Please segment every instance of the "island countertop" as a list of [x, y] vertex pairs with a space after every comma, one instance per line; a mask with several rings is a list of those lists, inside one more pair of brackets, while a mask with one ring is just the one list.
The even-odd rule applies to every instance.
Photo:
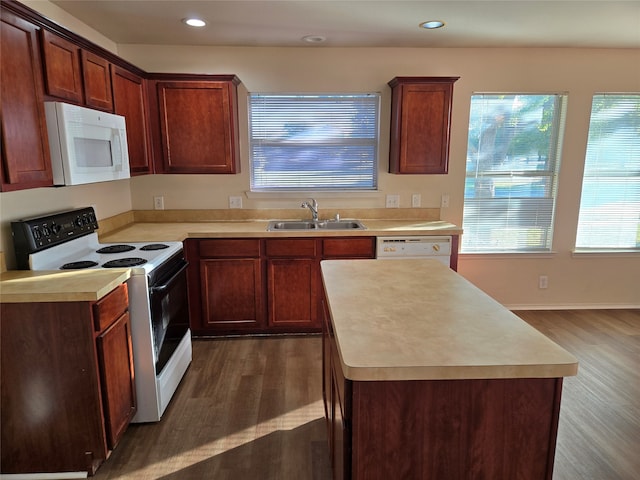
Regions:
[[322, 275], [339, 355], [345, 377], [354, 381], [387, 380], [422, 380], [512, 378], [550, 378], [577, 375], [577, 359], [487, 295], [461, 276], [435, 260], [400, 260], [328, 260], [321, 263]]

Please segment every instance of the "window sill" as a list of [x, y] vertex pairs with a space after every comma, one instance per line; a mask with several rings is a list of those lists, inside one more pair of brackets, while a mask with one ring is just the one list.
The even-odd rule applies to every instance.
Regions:
[[333, 199], [374, 198], [384, 198], [384, 194], [379, 191], [349, 191], [341, 190], [329, 191], [325, 190], [319, 191], [306, 190], [304, 191], [246, 191], [245, 194], [248, 199], [260, 199], [277, 200], [281, 199], [287, 201], [292, 199], [296, 199], [312, 197], [318, 199], [326, 198]]
[[640, 250], [626, 249], [615, 250], [599, 249], [577, 249], [572, 251], [572, 257], [580, 258], [581, 257], [585, 258], [588, 257], [635, 257], [640, 255]]
[[489, 252], [485, 253], [467, 253], [459, 252], [459, 258], [463, 258], [466, 260], [508, 259], [512, 259], [516, 258], [520, 259], [533, 258], [537, 259], [546, 258], [554, 258], [558, 253], [554, 251], [549, 252], [499, 252], [493, 253]]

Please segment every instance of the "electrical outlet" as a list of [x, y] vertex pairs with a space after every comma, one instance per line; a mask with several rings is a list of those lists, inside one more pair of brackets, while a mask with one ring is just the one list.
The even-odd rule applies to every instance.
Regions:
[[446, 194], [442, 194], [441, 199], [441, 208], [448, 208], [450, 204], [450, 201], [449, 194], [444, 193]]
[[157, 210], [164, 210], [164, 197], [162, 196], [154, 196], [154, 209]]
[[545, 275], [540, 275], [539, 278], [539, 289], [546, 289], [548, 286], [548, 277]]
[[242, 197], [240, 196], [229, 196], [229, 208], [232, 209], [238, 209], [242, 208]]
[[386, 208], [399, 208], [400, 199], [400, 195], [398, 194], [388, 194], [390, 195], [386, 195]]
[[420, 207], [421, 205], [421, 195], [419, 194], [413, 194], [412, 197], [412, 207], [415, 208]]

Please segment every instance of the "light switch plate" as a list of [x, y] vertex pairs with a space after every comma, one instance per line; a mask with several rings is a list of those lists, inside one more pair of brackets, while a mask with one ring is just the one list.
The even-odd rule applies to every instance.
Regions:
[[421, 206], [421, 195], [419, 194], [413, 194], [412, 197], [412, 206], [413, 208], [417, 208]]
[[242, 197], [240, 196], [229, 196], [229, 208], [232, 209], [238, 209], [242, 208]]
[[399, 208], [400, 196], [399, 194], [388, 194], [390, 195], [386, 195], [386, 208]]

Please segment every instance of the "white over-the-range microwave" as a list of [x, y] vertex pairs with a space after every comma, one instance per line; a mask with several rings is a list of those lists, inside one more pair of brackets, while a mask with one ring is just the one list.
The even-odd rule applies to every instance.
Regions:
[[130, 178], [129, 160], [126, 133], [125, 117], [62, 102], [45, 102], [46, 118], [54, 181], [54, 185], [74, 185]]

